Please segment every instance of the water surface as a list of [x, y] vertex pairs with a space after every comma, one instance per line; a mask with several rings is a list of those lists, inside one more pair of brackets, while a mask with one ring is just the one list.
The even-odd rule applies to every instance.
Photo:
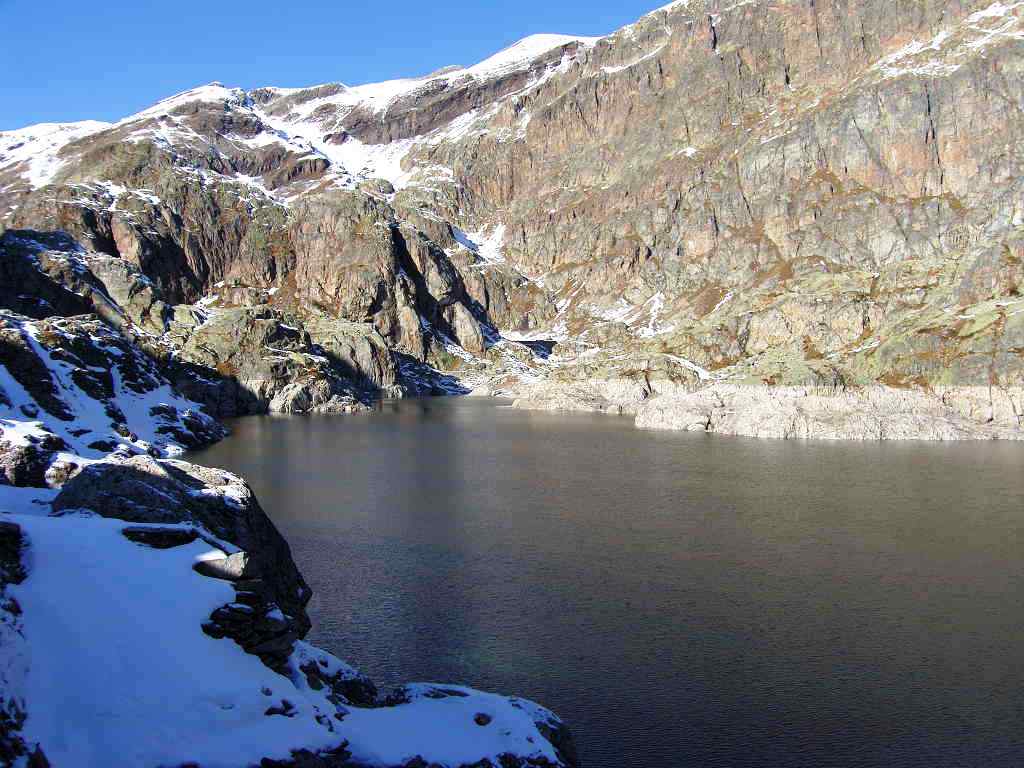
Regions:
[[414, 680], [452, 682], [534, 698], [569, 721], [587, 768], [782, 767], [1024, 766], [1024, 471], [1024, 445], [989, 443], [952, 444], [787, 442], [636, 430], [625, 417], [525, 412], [499, 407], [495, 401], [462, 398], [386, 402], [376, 414], [338, 417], [255, 417], [233, 422], [234, 436], [196, 458], [245, 475], [292, 546], [296, 561], [313, 588], [311, 641], [355, 664], [382, 685]]

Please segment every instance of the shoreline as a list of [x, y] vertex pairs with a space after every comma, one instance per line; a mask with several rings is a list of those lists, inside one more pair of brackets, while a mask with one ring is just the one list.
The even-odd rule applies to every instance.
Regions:
[[846, 389], [748, 384], [710, 383], [702, 387], [648, 387], [620, 380], [601, 380], [576, 383], [536, 383], [512, 393], [514, 408], [528, 410], [589, 411], [633, 416], [637, 429], [672, 430], [771, 439], [811, 439], [864, 441], [915, 440], [935, 441], [1024, 440], [1024, 387], [951, 386], [933, 389], [903, 389], [879, 385]]

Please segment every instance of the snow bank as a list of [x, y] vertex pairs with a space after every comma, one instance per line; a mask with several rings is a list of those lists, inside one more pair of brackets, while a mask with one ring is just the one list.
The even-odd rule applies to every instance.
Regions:
[[[325, 705], [230, 642], [215, 640], [202, 633], [201, 625], [214, 609], [235, 599], [230, 583], [200, 576], [191, 566], [212, 550], [204, 541], [161, 551], [131, 542], [121, 534], [124, 522], [101, 518], [55, 518], [4, 516], [21, 526], [29, 541], [28, 578], [10, 590], [23, 609], [24, 634], [30, 654], [24, 693], [29, 712], [23, 735], [42, 746], [54, 766], [94, 767], [177, 765], [194, 760], [207, 768], [256, 764], [264, 757], [287, 759], [292, 748], [335, 748], [343, 737], [315, 720]], [[265, 710], [285, 699], [293, 704], [295, 716], [266, 716]]]

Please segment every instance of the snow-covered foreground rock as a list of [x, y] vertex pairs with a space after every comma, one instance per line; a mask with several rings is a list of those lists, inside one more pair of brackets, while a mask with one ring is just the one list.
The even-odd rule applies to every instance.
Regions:
[[94, 766], [406, 765], [558, 766], [575, 764], [571, 740], [557, 716], [532, 703], [452, 686], [412, 685], [384, 695], [347, 664], [301, 641], [310, 625], [304, 606], [311, 595], [284, 542], [241, 478], [215, 470], [141, 454], [92, 461], [59, 488], [0, 486], [0, 758], [15, 765]]
[[28, 755], [43, 754], [53, 766], [219, 766], [280, 765], [416, 765], [417, 757], [432, 765], [567, 765], [545, 734], [554, 737], [563, 727], [553, 714], [531, 703], [454, 687], [412, 685], [385, 700], [377, 697], [371, 684], [340, 660], [292, 638], [276, 669], [232, 639], [211, 637], [210, 617], [225, 608], [247, 614], [262, 610], [264, 623], [283, 626], [290, 616], [246, 597], [235, 582], [197, 572], [204, 564], [221, 562], [235, 549], [197, 525], [139, 526], [81, 511], [54, 518], [32, 503], [43, 494], [21, 491], [0, 495], [0, 504], [21, 513], [3, 515], [4, 534], [21, 538], [18, 565], [23, 573], [5, 588], [0, 665], [1, 694], [9, 725], [20, 725], [0, 740], [0, 755], [31, 766]]

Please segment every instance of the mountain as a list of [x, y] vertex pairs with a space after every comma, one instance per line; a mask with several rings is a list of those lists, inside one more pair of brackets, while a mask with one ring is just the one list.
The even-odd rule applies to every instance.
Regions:
[[[374, 352], [374, 366], [333, 366], [319, 396], [278, 400], [274, 408], [308, 410], [352, 391], [339, 382], [369, 385], [369, 391], [527, 393], [523, 404], [582, 386], [609, 407], [630, 407], [593, 382], [638, 383], [642, 396], [729, 382], [841, 388], [943, 389], [946, 403], [966, 419], [1019, 425], [1021, 370], [1019, 169], [1021, 6], [996, 3], [724, 3], [674, 2], [605, 38], [535, 35], [470, 68], [449, 68], [425, 77], [352, 87], [337, 83], [301, 88], [231, 89], [216, 83], [178, 94], [120, 122], [43, 125], [0, 134], [0, 215], [9, 230], [66, 233], [85, 251], [120, 259], [149, 281], [160, 309], [145, 315], [151, 334], [168, 335], [171, 307], [202, 303], [207, 313], [231, 310], [244, 327], [256, 314], [296, 328], [345, 321], [343, 337]], [[228, 370], [240, 393], [222, 412], [264, 410], [297, 374], [267, 374], [267, 362], [229, 360], [214, 344], [211, 355], [182, 354], [197, 365]], [[179, 327], [175, 350], [195, 334]]]
[[[643, 397], [722, 381], [810, 387], [942, 390], [955, 415], [1013, 426], [1020, 420], [1021, 348], [1020, 128], [1021, 5], [971, 2], [718, 3], [674, 2], [605, 38], [535, 35], [470, 68], [449, 68], [425, 77], [352, 87], [336, 83], [296, 89], [231, 89], [216, 83], [178, 94], [120, 122], [37, 126], [0, 135], [0, 213], [8, 229], [66, 233], [88, 252], [119, 258], [137, 269], [166, 307], [202, 302], [209, 313], [231, 308], [244, 324], [257, 312], [297, 327], [345, 321], [345, 337], [391, 351], [362, 379], [376, 391], [477, 391], [536, 395], [538, 379], [548, 383], [545, 397], [582, 386], [611, 407], [624, 406], [592, 382], [638, 383]], [[233, 405], [239, 413], [267, 407], [290, 373], [254, 396]], [[168, 333], [168, 317], [147, 315], [153, 334]], [[235, 368], [217, 351], [196, 364]], [[243, 391], [261, 388], [232, 372]]]
[[347, 412], [365, 409], [379, 396], [474, 393], [511, 395], [519, 407], [635, 412], [637, 426], [772, 437], [984, 439], [1024, 437], [1024, 174], [1024, 2], [676, 0], [605, 38], [534, 35], [478, 64], [387, 83], [245, 90], [214, 83], [175, 95], [116, 123], [45, 124], [0, 134], [0, 512], [0, 761], [21, 765], [63, 764], [90, 749], [82, 764], [568, 766], [577, 760], [563, 723], [539, 705], [456, 687], [409, 686], [383, 694], [353, 668], [306, 644], [308, 588], [278, 533], [242, 479], [181, 461], [180, 454], [223, 437], [217, 417], [264, 412]]

